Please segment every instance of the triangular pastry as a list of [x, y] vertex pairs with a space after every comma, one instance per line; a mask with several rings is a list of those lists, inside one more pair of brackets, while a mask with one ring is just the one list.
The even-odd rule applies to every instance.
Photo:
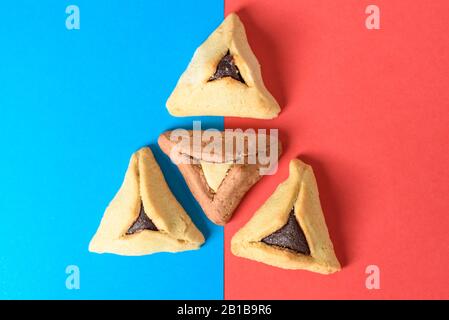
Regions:
[[[250, 188], [265, 174], [261, 170], [267, 167], [259, 162], [258, 153], [262, 150], [272, 157], [276, 163], [281, 152], [281, 145], [277, 137], [274, 138], [267, 134], [262, 138], [262, 134], [247, 135], [237, 133], [233, 135], [245, 142], [244, 149], [239, 151], [237, 149], [229, 150], [221, 154], [204, 152], [204, 148], [210, 141], [202, 131], [197, 131], [201, 136], [201, 147], [199, 151], [193, 147], [195, 138], [193, 136], [195, 131], [190, 131], [184, 130], [184, 138], [190, 143], [184, 146], [171, 136], [173, 131], [168, 131], [159, 136], [158, 142], [163, 152], [167, 154], [178, 167], [193, 195], [211, 221], [219, 225], [224, 225], [231, 218], [234, 211]], [[217, 131], [218, 135], [216, 145], [224, 148], [226, 137], [224, 132]], [[257, 146], [253, 146], [254, 141], [264, 141], [260, 143], [256, 142]]]
[[146, 147], [141, 149], [132, 155], [122, 186], [106, 210], [96, 233], [90, 243], [89, 251], [99, 253], [113, 253], [121, 255], [144, 255], [159, 252], [176, 252], [197, 249], [204, 243], [204, 238], [171, 192], [157, 163], [150, 149]]
[[247, 224], [234, 235], [231, 242], [231, 250], [234, 255], [254, 260], [285, 269], [303, 269], [324, 274], [329, 274], [340, 270], [340, 265], [334, 252], [333, 245], [330, 239], [320, 203], [317, 185], [312, 168], [299, 160], [295, 159], [290, 162], [290, 174], [287, 180], [280, 184], [275, 191], [269, 198], [257, 211]]
[[248, 43], [244, 26], [236, 14], [230, 13], [221, 24], [195, 52], [191, 61], [187, 68], [180, 78], [174, 90], [166, 103], [169, 112], [174, 116], [194, 116], [198, 115], [243, 117], [265, 119], [276, 118], [280, 110], [280, 106], [266, 88], [263, 81], [259, 63]]

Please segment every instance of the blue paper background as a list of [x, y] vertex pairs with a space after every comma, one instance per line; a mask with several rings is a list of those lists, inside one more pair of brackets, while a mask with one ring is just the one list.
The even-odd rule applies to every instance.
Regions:
[[[223, 0], [181, 1], [59, 1], [41, 0], [37, 1], [0, 1], [0, 215], [0, 298], [36, 298], [81, 299], [96, 298], [221, 299], [223, 295], [223, 230], [208, 221], [191, 195], [178, 171], [161, 152], [155, 142], [162, 131], [180, 126], [192, 126], [192, 118], [173, 118], [165, 110], [165, 102], [196, 48], [223, 19]], [[147, 143], [151, 146], [175, 195], [208, 239], [202, 250], [173, 254], [164, 253], [141, 257], [127, 257], [91, 254], [87, 250], [88, 244], [99, 223], [105, 208], [120, 186], [131, 154]], [[81, 15], [81, 29], [69, 31], [65, 26], [65, 7], [71, 4], [79, 5]], [[66, 265], [79, 265], [81, 278], [81, 290], [66, 290]], [[223, 118], [202, 118], [204, 126], [222, 128]]]

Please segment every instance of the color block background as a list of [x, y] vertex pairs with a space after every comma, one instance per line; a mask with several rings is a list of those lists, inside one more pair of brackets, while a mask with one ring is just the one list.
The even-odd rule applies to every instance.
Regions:
[[[0, 6], [0, 216], [0, 298], [46, 298], [67, 299], [106, 298], [191, 299], [198, 298], [221, 299], [223, 295], [223, 229], [209, 223], [190, 194], [178, 171], [161, 152], [156, 144], [157, 137], [162, 131], [181, 126], [191, 127], [192, 119], [171, 118], [165, 108], [165, 101], [196, 48], [223, 19], [223, 2], [206, 0], [188, 3], [175, 1], [57, 1], [1, 1]], [[147, 143], [151, 146], [175, 194], [208, 240], [202, 250], [175, 254], [158, 254], [142, 257], [126, 257], [90, 254], [87, 250], [88, 244], [99, 223], [105, 208], [120, 186], [131, 154]], [[68, 31], [65, 26], [65, 8], [70, 4], [78, 5], [81, 12], [81, 30]], [[65, 268], [73, 264], [80, 267], [81, 290], [67, 290]], [[223, 118], [202, 119], [205, 126], [223, 127]]]
[[[229, 299], [396, 298], [449, 298], [448, 256], [449, 132], [448, 100], [449, 32], [446, 16], [449, 11], [448, 1], [364, 0], [269, 0], [135, 1], [18, 1], [0, 2], [0, 228], [0, 298], [76, 298], [219, 299], [224, 297]], [[165, 101], [195, 49], [223, 19], [223, 12], [237, 11], [245, 24], [251, 46], [261, 62], [265, 82], [284, 108], [277, 120], [225, 119], [225, 127], [279, 128], [285, 149], [277, 176], [265, 177], [247, 196], [226, 229], [223, 246], [223, 229], [209, 223], [191, 196], [179, 173], [155, 145], [159, 132], [180, 126], [191, 127], [192, 118], [171, 118], [164, 108]], [[313, 165], [319, 185], [323, 207], [336, 251], [344, 267], [340, 273], [327, 277], [302, 271], [284, 271], [230, 255], [229, 240], [287, 175], [288, 160], [298, 156]], [[87, 253], [87, 245], [97, 227], [104, 209], [120, 186], [131, 152], [148, 143], [152, 147], [173, 191], [208, 239], [201, 251], [131, 258]], [[366, 5], [375, 4], [381, 8], [381, 30], [371, 32], [364, 27]], [[69, 31], [65, 28], [65, 9], [71, 3], [81, 7], [81, 30]], [[365, 289], [365, 268], [372, 263], [381, 269], [381, 290]], [[65, 268], [73, 263], [81, 269], [81, 290], [67, 290]], [[205, 127], [223, 127], [223, 118], [201, 118]]]
[[[245, 24], [250, 43], [261, 63], [266, 84], [283, 106], [283, 113], [274, 122], [225, 119], [225, 127], [278, 127], [286, 147], [277, 176], [265, 177], [250, 193], [225, 231], [225, 297], [231, 299], [249, 298], [278, 299], [349, 298], [377, 299], [390, 298], [449, 298], [449, 200], [449, 103], [449, 26], [447, 22], [449, 2], [444, 0], [423, 1], [387, 0], [364, 1], [358, 0], [278, 0], [226, 0], [225, 12], [237, 11]], [[232, 256], [229, 251], [229, 242], [232, 236], [252, 215], [281, 181], [287, 177], [288, 161], [298, 155], [314, 167], [320, 189], [323, 208], [337, 254], [344, 267], [340, 273], [327, 277], [303, 271], [284, 271]], [[365, 8], [370, 4], [379, 5], [381, 12], [381, 30], [375, 31], [365, 29]], [[379, 265], [381, 274], [381, 290], [365, 289], [365, 267], [371, 264]]]

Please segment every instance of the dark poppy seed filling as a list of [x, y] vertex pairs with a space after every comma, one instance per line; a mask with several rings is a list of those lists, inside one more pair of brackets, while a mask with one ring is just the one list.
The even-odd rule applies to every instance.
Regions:
[[243, 83], [245, 83], [237, 66], [235, 65], [233, 56], [231, 55], [229, 49], [225, 56], [221, 59], [217, 66], [215, 74], [211, 77], [210, 77], [208, 81], [212, 81], [220, 79], [226, 77], [230, 77], [234, 79]]
[[310, 250], [305, 236], [303, 231], [299, 225], [297, 221], [294, 213], [294, 209], [291, 210], [287, 223], [281, 228], [277, 231], [260, 240], [269, 245], [271, 245], [289, 249], [302, 254], [306, 255], [310, 255]]
[[129, 235], [145, 230], [159, 231], [155, 225], [150, 218], [149, 218], [144, 209], [143, 203], [141, 202], [140, 212], [138, 217], [136, 220], [131, 226], [126, 233], [126, 235]]

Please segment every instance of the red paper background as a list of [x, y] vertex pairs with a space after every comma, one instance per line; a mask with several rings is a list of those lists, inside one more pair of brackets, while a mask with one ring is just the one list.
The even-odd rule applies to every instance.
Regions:
[[[274, 176], [266, 177], [251, 190], [225, 229], [225, 298], [230, 299], [245, 299], [386, 298], [449, 298], [448, 264], [449, 260], [449, 87], [449, 0], [375, 0], [371, 1], [353, 0], [225, 0], [226, 13], [236, 11], [245, 24], [250, 43], [261, 64], [266, 85], [283, 107], [280, 117], [272, 121], [226, 118], [225, 127], [279, 128], [285, 149], [278, 173]], [[297, 156], [311, 164], [317, 177], [324, 212], [337, 254], [343, 266], [342, 271], [329, 277], [304, 271], [287, 271], [233, 256], [229, 249], [231, 237], [251, 216], [288, 174], [288, 161]], [[365, 25], [365, 7], [370, 4], [379, 5], [381, 12], [381, 30], [366, 30]], [[379, 265], [381, 273], [381, 289], [368, 291], [365, 286], [365, 267], [371, 264]]]

